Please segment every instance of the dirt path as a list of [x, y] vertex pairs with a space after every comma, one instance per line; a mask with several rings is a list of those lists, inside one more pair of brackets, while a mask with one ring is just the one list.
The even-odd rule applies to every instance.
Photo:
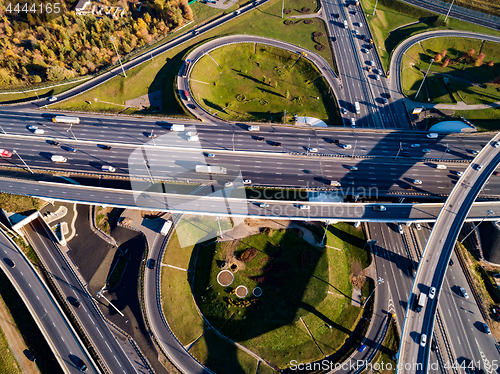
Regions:
[[5, 336], [11, 350], [23, 374], [40, 374], [40, 372], [35, 364], [27, 359], [23, 352], [27, 347], [22, 337], [17, 329], [13, 319], [6, 307], [3, 299], [0, 299], [0, 326]]

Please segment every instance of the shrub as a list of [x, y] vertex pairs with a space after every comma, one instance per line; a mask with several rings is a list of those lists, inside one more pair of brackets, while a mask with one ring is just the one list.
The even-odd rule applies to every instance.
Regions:
[[442, 67], [447, 67], [450, 62], [450, 59], [448, 58], [446, 58], [442, 64]]
[[317, 44], [315, 47], [315, 49], [319, 50], [317, 51], [321, 51], [325, 50], [326, 47], [322, 44]]
[[303, 23], [307, 24], [311, 24], [315, 21], [312, 19], [307, 19], [303, 21], [305, 22]]
[[443, 57], [439, 52], [434, 58], [435, 62], [439, 63], [439, 61], [440, 63]]
[[325, 35], [321, 32], [314, 32], [313, 35], [315, 38], [323, 37]]
[[493, 60], [488, 62], [488, 66], [490, 67], [494, 66], [494, 61]]
[[292, 13], [292, 9], [288, 8], [284, 10], [284, 13], [287, 14], [291, 14]]
[[238, 260], [242, 262], [248, 262], [255, 258], [257, 256], [258, 252], [256, 248], [247, 248], [239, 255]]
[[285, 20], [284, 23], [286, 25], [291, 25], [295, 23], [291, 20]]
[[311, 11], [311, 9], [306, 7], [303, 7], [301, 10], [302, 13], [310, 13]]
[[241, 102], [246, 100], [246, 96], [243, 94], [238, 94], [237, 96], [236, 94], [236, 99]]

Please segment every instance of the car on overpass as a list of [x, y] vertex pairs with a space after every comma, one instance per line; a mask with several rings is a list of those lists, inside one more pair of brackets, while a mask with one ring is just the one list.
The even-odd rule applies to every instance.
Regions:
[[460, 291], [463, 297], [467, 299], [469, 298], [469, 296], [466, 290], [464, 289], [466, 288], [460, 287]]
[[373, 205], [373, 210], [378, 211], [385, 211], [387, 210], [385, 206], [383, 205], [375, 205], [374, 207]]
[[9, 158], [12, 156], [12, 153], [4, 149], [0, 149], [0, 157]]
[[411, 182], [416, 185], [421, 185], [422, 183], [422, 181], [420, 180], [415, 179]]
[[430, 290], [428, 295], [429, 299], [434, 299], [436, 292], [436, 288], [434, 287], [430, 287]]
[[420, 346], [425, 347], [426, 345], [427, 339], [427, 335], [425, 334], [421, 334], [420, 341]]

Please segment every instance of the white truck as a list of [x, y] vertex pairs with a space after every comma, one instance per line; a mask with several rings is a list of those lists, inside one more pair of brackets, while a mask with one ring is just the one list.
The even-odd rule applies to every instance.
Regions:
[[196, 133], [196, 135], [189, 136], [187, 140], [191, 142], [199, 141], [199, 137]]
[[161, 229], [160, 233], [163, 235], [167, 235], [172, 225], [172, 221], [170, 220], [166, 220]]
[[360, 114], [360, 106], [359, 102], [355, 102], [355, 110], [356, 114]]
[[185, 130], [185, 126], [183, 125], [176, 124], [172, 124], [170, 127], [170, 131], [172, 131], [181, 132]]
[[51, 157], [51, 161], [56, 162], [63, 162], [61, 163], [67, 162], [67, 159], [65, 157], [58, 155], [52, 155]]
[[223, 167], [214, 165], [196, 165], [195, 170], [197, 173], [214, 174], [227, 174], [227, 169]]
[[343, 21], [344, 27], [345, 28], [349, 27], [348, 26], [347, 20], [345, 20]]
[[426, 300], [428, 295], [422, 292], [419, 296], [418, 301], [416, 308], [416, 312], [419, 313], [425, 306]]
[[260, 131], [260, 126], [256, 125], [252, 125], [248, 126], [248, 131]]
[[80, 124], [80, 119], [77, 117], [58, 116], [56, 116], [52, 118], [52, 122], [57, 123]]

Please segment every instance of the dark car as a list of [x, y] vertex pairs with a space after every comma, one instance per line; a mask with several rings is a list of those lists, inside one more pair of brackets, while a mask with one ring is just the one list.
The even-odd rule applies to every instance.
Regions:
[[36, 360], [36, 359], [32, 352], [26, 349], [25, 351], [24, 349], [24, 353], [25, 355], [30, 361], [35, 362]]
[[149, 259], [147, 262], [147, 265], [146, 266], [150, 269], [154, 269], [155, 267], [155, 262], [157, 262], [153, 259]]
[[47, 140], [47, 143], [53, 146], [58, 146], [61, 144], [57, 141], [51, 140]]
[[259, 136], [255, 138], [257, 139], [255, 140], [259, 141], [263, 141], [266, 139], [263, 137]]
[[282, 146], [281, 142], [274, 142], [273, 141], [272, 146], [281, 147]]
[[450, 258], [449, 265], [449, 266], [453, 266], [454, 264], [453, 260], [451, 259]]
[[325, 141], [328, 143], [333, 144], [338, 144], [339, 142], [340, 141], [336, 139], [326, 138], [325, 137]]
[[410, 152], [404, 151], [406, 152], [402, 152], [402, 156], [407, 157], [411, 156], [410, 155]]
[[8, 258], [5, 258], [4, 261], [9, 267], [14, 268], [15, 266], [15, 262]]
[[366, 345], [365, 344], [361, 344], [358, 348], [358, 351], [361, 352], [362, 352], [366, 349]]
[[338, 39], [334, 36], [330, 39], [334, 42], [338, 41], [336, 40]]
[[77, 366], [80, 371], [85, 372], [87, 371], [87, 367], [83, 361], [84, 360], [78, 359]]
[[69, 152], [75, 153], [76, 151], [77, 150], [73, 148], [68, 146], [62, 146], [61, 148], [66, 151]]
[[74, 297], [71, 296], [67, 298], [68, 302], [76, 308], [81, 308], [81, 304], [78, 299], [77, 299]]
[[112, 147], [108, 145], [98, 144], [97, 146], [102, 149], [107, 150], [111, 150], [112, 148]]
[[439, 351], [438, 350], [438, 346], [435, 340], [433, 339], [431, 343], [431, 350], [435, 352]]

